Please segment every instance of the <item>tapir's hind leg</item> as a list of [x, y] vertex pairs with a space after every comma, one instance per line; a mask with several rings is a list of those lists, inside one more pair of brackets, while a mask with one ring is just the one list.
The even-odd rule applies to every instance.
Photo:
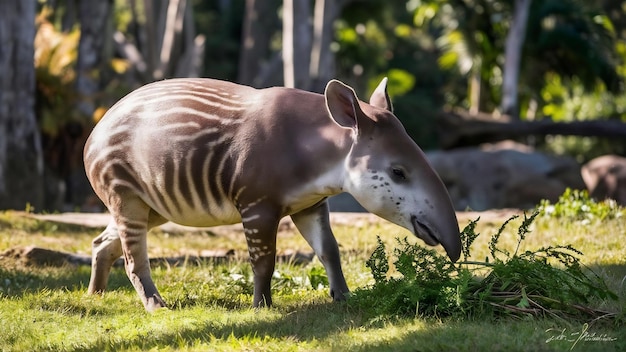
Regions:
[[109, 275], [112, 264], [122, 255], [121, 243], [115, 222], [111, 221], [103, 232], [92, 241], [92, 268], [88, 291], [90, 294], [103, 292], [106, 288]]
[[303, 236], [315, 252], [317, 256], [324, 266], [328, 276], [330, 287], [330, 295], [335, 300], [344, 300], [349, 291], [342, 270], [338, 246], [330, 225], [329, 214], [329, 210], [327, 201], [323, 201], [312, 207], [292, 215], [291, 217], [294, 223]]
[[152, 311], [166, 306], [157, 289], [151, 277], [150, 264], [147, 251], [147, 234], [151, 210], [149, 206], [138, 197], [131, 194], [125, 194], [114, 204], [118, 204], [118, 208], [111, 211], [117, 226], [124, 258], [126, 272], [131, 282], [138, 294], [147, 311]]
[[[112, 220], [101, 234], [92, 241], [92, 268], [88, 291], [91, 294], [104, 292], [106, 288], [111, 267], [116, 260], [122, 256], [122, 248], [117, 226], [114, 220]], [[167, 221], [157, 213], [151, 210], [149, 215], [148, 224], [148, 229], [162, 224]]]

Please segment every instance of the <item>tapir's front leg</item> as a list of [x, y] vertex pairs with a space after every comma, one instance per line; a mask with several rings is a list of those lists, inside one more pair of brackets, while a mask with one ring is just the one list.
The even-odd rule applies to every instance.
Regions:
[[271, 289], [271, 279], [274, 273], [276, 257], [276, 239], [279, 220], [279, 215], [271, 209], [267, 209], [259, 206], [244, 208], [241, 212], [243, 225], [248, 247], [254, 278], [254, 288], [253, 307], [272, 306]]
[[324, 266], [328, 276], [330, 285], [330, 294], [335, 301], [344, 300], [349, 292], [342, 270], [338, 246], [330, 225], [328, 204], [326, 200], [312, 207], [290, 216], [298, 229], [313, 249]]

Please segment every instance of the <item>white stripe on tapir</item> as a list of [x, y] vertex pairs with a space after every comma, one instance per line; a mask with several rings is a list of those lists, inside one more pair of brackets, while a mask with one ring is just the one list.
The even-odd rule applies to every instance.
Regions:
[[348, 289], [342, 272], [338, 245], [329, 226], [327, 197], [345, 191], [351, 193], [367, 210], [410, 230], [430, 245], [441, 244], [453, 261], [460, 257], [459, 227], [447, 191], [418, 146], [413, 142], [392, 112], [384, 78], [368, 102], [359, 101], [351, 88], [336, 80], [329, 82], [323, 95], [285, 88], [256, 89], [227, 82], [208, 79], [173, 79], [147, 85], [126, 96], [108, 111], [94, 129], [85, 146], [84, 155], [86, 173], [95, 191], [112, 215], [111, 224], [93, 241], [92, 272], [88, 290], [91, 294], [105, 290], [112, 261], [124, 254], [127, 273], [146, 309], [150, 311], [166, 305], [152, 281], [146, 247], [147, 230], [168, 220], [190, 226], [212, 226], [242, 222], [254, 275], [253, 306], [272, 304], [270, 285], [275, 263], [277, 229], [281, 217], [290, 216], [323, 264], [328, 274], [331, 296], [336, 300], [345, 299]]

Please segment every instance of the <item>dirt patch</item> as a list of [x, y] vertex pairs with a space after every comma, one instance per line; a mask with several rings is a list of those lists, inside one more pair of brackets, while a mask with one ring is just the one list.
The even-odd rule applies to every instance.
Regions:
[[[83, 255], [47, 249], [33, 246], [12, 248], [0, 253], [0, 265], [7, 267], [41, 267], [86, 266], [91, 266], [92, 261], [90, 256]], [[204, 263], [218, 263], [245, 258], [245, 254], [237, 252], [231, 249], [229, 250], [204, 250], [198, 255], [189, 255], [179, 256], [150, 258], [151, 265], [166, 265], [171, 267], [182, 265], [198, 265]], [[288, 262], [298, 265], [306, 265], [313, 259], [314, 255], [312, 252], [309, 253], [297, 251], [285, 251], [276, 257], [278, 262]], [[124, 263], [121, 257], [113, 263], [113, 267], [123, 267]]]
[[[23, 213], [22, 216], [36, 219], [42, 221], [47, 221], [56, 223], [69, 224], [95, 228], [102, 228], [106, 227], [110, 220], [110, 215], [103, 213], [72, 213], [50, 214], [35, 214]], [[332, 212], [330, 215], [331, 224], [361, 227], [387, 221], [375, 215], [368, 213], [354, 213]], [[457, 217], [460, 223], [463, 223], [480, 217], [482, 221], [491, 222], [502, 222], [514, 215], [522, 214], [522, 211], [518, 209], [499, 209], [481, 212], [457, 212]], [[211, 227], [209, 228], [184, 226], [169, 222], [158, 227], [163, 231], [175, 233], [194, 232], [198, 231], [213, 232], [217, 234], [237, 232], [244, 232], [241, 224]], [[294, 224], [288, 216], [281, 220], [278, 231], [294, 229]]]
[[[91, 257], [83, 255], [58, 251], [32, 246], [9, 249], [0, 254], [0, 263], [4, 266], [44, 266], [59, 267], [67, 265], [74, 266], [82, 265], [91, 266]], [[196, 264], [207, 262], [220, 262], [246, 258], [248, 253], [239, 253], [232, 249], [212, 251], [206, 250], [196, 255], [185, 255], [170, 257], [150, 258], [152, 265], [164, 264], [170, 266]], [[111, 218], [108, 214], [96, 213], [28, 214], [22, 212], [21, 216], [54, 223], [74, 225], [90, 228], [102, 228], [106, 227]], [[190, 227], [171, 223], [167, 223], [158, 227], [162, 231], [172, 233], [185, 233], [202, 231], [224, 236], [237, 236], [244, 232], [241, 224], [203, 228]], [[335, 212], [330, 214], [331, 224], [358, 227], [364, 227], [374, 225], [386, 221], [370, 213], [345, 213]], [[467, 222], [480, 217], [481, 222], [502, 222], [514, 215], [522, 214], [521, 210], [511, 209], [504, 209], [482, 212], [458, 212], [457, 217], [462, 228]], [[302, 265], [309, 263], [314, 257], [313, 252], [304, 252], [288, 250], [278, 254], [277, 260]], [[289, 217], [285, 217], [279, 225], [279, 232], [288, 231], [294, 231], [295, 226]], [[120, 257], [113, 266], [123, 266], [123, 261]]]
[[481, 223], [502, 223], [507, 220], [513, 216], [518, 215], [523, 215], [524, 211], [519, 209], [499, 209], [495, 210], [492, 210], [480, 212], [474, 212], [470, 211], [466, 212], [457, 212], [457, 216], [461, 229], [465, 223], [470, 221], [475, 220], [480, 217]]

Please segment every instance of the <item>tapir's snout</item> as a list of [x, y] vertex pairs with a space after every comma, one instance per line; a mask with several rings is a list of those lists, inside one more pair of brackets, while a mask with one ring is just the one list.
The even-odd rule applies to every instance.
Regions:
[[456, 229], [450, 229], [450, 231], [446, 233], [441, 235], [440, 243], [444, 248], [448, 256], [452, 262], [456, 262], [460, 258], [461, 252], [462, 247], [460, 237], [460, 233], [458, 229], [458, 223], [455, 218], [454, 222]]
[[[444, 248], [449, 258], [455, 263], [460, 258], [461, 250], [461, 245], [460, 234], [456, 217], [453, 211], [451, 216], [449, 215], [442, 218], [433, 219], [437, 224], [431, 223], [427, 220], [414, 216], [411, 217], [411, 223], [413, 227], [413, 231], [416, 236], [424, 241], [427, 245], [434, 246], [441, 244]], [[444, 215], [440, 213], [437, 215]]]
[[[423, 168], [422, 173], [420, 178], [421, 184], [417, 193], [417, 212], [413, 212], [410, 220], [414, 234], [421, 239], [427, 244], [433, 246], [440, 244], [443, 246], [449, 258], [455, 263], [460, 257], [462, 248], [460, 236], [459, 226], [454, 207], [446, 188], [440, 178], [432, 168]], [[428, 165], [426, 161], [423, 162]]]
[[455, 241], [450, 241], [450, 242], [446, 244], [442, 244], [447, 254], [451, 260], [451, 261], [456, 262], [460, 258], [461, 250], [461, 246], [460, 235], [458, 231], [457, 230], [456, 237], [459, 238]]

